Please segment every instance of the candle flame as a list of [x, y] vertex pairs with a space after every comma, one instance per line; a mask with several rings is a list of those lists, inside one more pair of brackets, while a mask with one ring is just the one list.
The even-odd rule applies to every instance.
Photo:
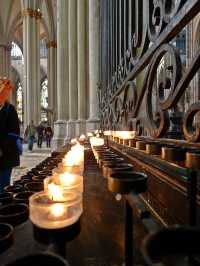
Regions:
[[62, 187], [53, 183], [49, 183], [51, 184], [48, 184], [48, 191], [50, 199], [54, 201], [62, 201], [63, 199], [63, 191]]
[[91, 137], [90, 140], [91, 146], [100, 146], [104, 145], [104, 139], [103, 138], [95, 137]]
[[88, 137], [93, 137], [93, 133], [89, 132], [87, 134]]
[[112, 131], [104, 131], [104, 136], [111, 136], [112, 135]]
[[77, 143], [77, 139], [75, 138], [73, 139], [71, 139], [71, 144], [73, 144], [73, 145]]
[[61, 185], [65, 187], [72, 186], [75, 182], [75, 177], [74, 175], [67, 172], [64, 173], [59, 175], [60, 183]]
[[59, 217], [63, 215], [65, 211], [65, 209], [63, 205], [59, 203], [55, 203], [57, 204], [53, 204], [52, 208], [51, 206], [51, 210], [52, 214], [56, 217]]
[[83, 133], [79, 138], [80, 141], [84, 141], [86, 138], [86, 137]]
[[84, 158], [84, 147], [78, 143], [76, 145], [72, 147], [72, 148], [65, 156], [63, 160], [64, 165], [67, 166], [76, 166], [81, 164], [82, 162], [83, 164]]
[[123, 140], [130, 139], [134, 139], [135, 137], [135, 131], [116, 131], [116, 136], [120, 138], [121, 139], [125, 139]]

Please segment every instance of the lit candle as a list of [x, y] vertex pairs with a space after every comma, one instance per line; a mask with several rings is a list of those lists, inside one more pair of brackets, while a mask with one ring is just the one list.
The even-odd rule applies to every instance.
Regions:
[[62, 186], [66, 187], [74, 185], [74, 184], [76, 180], [75, 181], [75, 176], [72, 174], [66, 172], [64, 173], [59, 175], [60, 182]]
[[67, 153], [67, 154], [64, 158], [62, 162], [67, 166], [74, 166], [83, 165], [84, 161], [84, 152], [75, 150], [72, 150]]
[[86, 137], [83, 133], [79, 138], [80, 141], [83, 142], [85, 141]]
[[60, 217], [64, 214], [65, 210], [63, 205], [59, 203], [55, 203], [57, 204], [53, 204], [53, 206], [51, 208], [51, 212], [52, 214], [55, 218]]
[[[52, 200], [52, 195], [47, 192], [41, 191], [43, 192], [36, 193], [31, 196], [29, 201], [30, 217], [31, 221], [37, 226], [41, 228], [48, 229], [60, 229], [71, 225], [78, 221], [83, 211], [82, 202], [82, 195], [79, 193], [68, 193], [63, 191], [62, 200], [55, 200], [57, 196], [53, 195], [54, 200]], [[53, 191], [57, 193], [57, 188]]]
[[104, 136], [111, 136], [112, 134], [112, 132], [110, 131], [104, 131]]
[[44, 189], [46, 192], [47, 190], [49, 194], [58, 195], [59, 199], [62, 199], [63, 191], [73, 191], [82, 193], [83, 191], [83, 177], [79, 175], [73, 174], [66, 172], [62, 173], [57, 175], [57, 176], [45, 178], [44, 183]]
[[95, 146], [103, 146], [104, 144], [104, 139], [103, 138], [95, 137], [91, 137], [90, 139], [90, 143], [92, 147]]
[[119, 138], [125, 140], [134, 139], [135, 137], [135, 131], [117, 131], [117, 134]]
[[77, 139], [75, 138], [73, 140], [72, 138], [70, 142], [73, 146], [74, 145], [77, 143]]
[[55, 183], [51, 183], [49, 184], [48, 185], [48, 190], [49, 198], [54, 201], [58, 201], [63, 200], [63, 188], [59, 185], [53, 184]]
[[88, 131], [87, 136], [88, 138], [93, 137], [93, 133], [89, 132]]

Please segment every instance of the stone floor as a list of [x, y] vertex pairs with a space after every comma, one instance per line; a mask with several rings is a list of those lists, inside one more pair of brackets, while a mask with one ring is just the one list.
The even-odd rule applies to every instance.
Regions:
[[12, 181], [19, 179], [19, 177], [25, 174], [26, 174], [27, 171], [35, 166], [40, 162], [46, 158], [51, 152], [50, 148], [47, 148], [45, 147], [41, 149], [38, 149], [35, 144], [33, 151], [31, 152], [28, 151], [27, 146], [25, 143], [24, 147], [24, 151], [22, 157], [21, 155], [21, 159], [20, 166], [17, 167], [13, 169], [12, 176]]

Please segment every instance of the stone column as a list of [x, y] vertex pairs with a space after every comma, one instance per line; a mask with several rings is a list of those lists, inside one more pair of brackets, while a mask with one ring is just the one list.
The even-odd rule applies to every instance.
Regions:
[[58, 0], [57, 3], [57, 120], [54, 125], [54, 129], [53, 148], [56, 148], [63, 145], [67, 134], [67, 121], [69, 117], [69, 111], [68, 107], [69, 103], [69, 99], [68, 70], [68, 15], [67, 17], [68, 11], [68, 0]]
[[0, 77], [5, 77], [10, 78], [11, 70], [11, 49], [12, 49], [11, 45], [5, 44], [0, 44]]
[[68, 138], [72, 138], [76, 136], [76, 126], [78, 115], [78, 97], [77, 76], [77, 0], [69, 0], [68, 18], [69, 32], [69, 111], [68, 132]]
[[78, 0], [77, 5], [78, 3], [77, 10], [77, 30], [78, 60], [78, 119], [77, 124], [76, 135], [78, 135], [85, 134], [86, 128], [86, 102], [87, 97], [86, 90], [86, 74], [87, 70], [86, 53], [87, 53], [86, 46], [86, 28], [87, 24], [86, 17], [86, 10], [87, 4], [86, 0]]
[[40, 24], [40, 20], [42, 15], [39, 10], [40, 6], [40, 1], [33, 0], [31, 1], [25, 0], [21, 0], [22, 5], [23, 9], [22, 13], [23, 19], [23, 45], [24, 51], [23, 49], [24, 61], [24, 84], [23, 82], [24, 88], [24, 123], [25, 127], [33, 120], [34, 124], [36, 125], [40, 122], [41, 118], [41, 112], [40, 89], [41, 91], [40, 84], [40, 57], [39, 42]]
[[55, 121], [56, 113], [56, 108], [57, 104], [56, 103], [57, 99], [56, 90], [56, 48], [57, 46], [55, 41], [54, 40], [47, 42], [48, 56], [48, 106], [49, 110], [51, 113], [51, 126]]
[[99, 82], [100, 66], [100, 5], [99, 0], [89, 0], [89, 118], [87, 121], [87, 131], [89, 131], [97, 129], [99, 125], [98, 110], [98, 98], [97, 94], [98, 92], [97, 90]]

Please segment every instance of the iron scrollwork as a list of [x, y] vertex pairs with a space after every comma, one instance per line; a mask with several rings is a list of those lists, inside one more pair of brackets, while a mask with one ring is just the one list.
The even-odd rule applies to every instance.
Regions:
[[[150, 65], [150, 69], [148, 74], [147, 87], [146, 107], [147, 111], [147, 116], [150, 122], [150, 133], [152, 137], [161, 137], [165, 134], [169, 127], [169, 115], [167, 110], [163, 110], [162, 105], [163, 101], [165, 101], [161, 95], [160, 90], [170, 90], [169, 97], [172, 95], [176, 87], [181, 78], [182, 74], [182, 66], [180, 57], [178, 52], [174, 46], [167, 44], [163, 44], [160, 48], [155, 55], [155, 56]], [[156, 77], [158, 67], [162, 59], [166, 54], [170, 57], [170, 65], [164, 67], [172, 69], [171, 74], [165, 77], [165, 80], [156, 87], [156, 92], [158, 103], [158, 110], [156, 113], [154, 118], [152, 110], [152, 94], [154, 82], [154, 78]]]
[[[200, 48], [183, 75], [180, 52], [170, 43], [176, 36], [194, 17], [200, 10], [200, 1], [194, 0], [135, 0], [130, 2], [132, 2], [133, 8], [132, 10], [134, 19], [132, 22], [133, 34], [132, 34], [129, 48], [124, 52], [124, 56], [120, 59], [109, 88], [110, 92], [109, 96], [109, 100], [105, 101], [108, 97], [101, 97], [105, 104], [102, 104], [102, 117], [104, 127], [111, 129], [134, 129], [141, 135], [140, 126], [142, 122], [140, 115], [145, 110], [141, 110], [142, 102], [146, 101], [146, 117], [148, 121], [148, 129], [151, 136], [156, 138], [165, 136], [170, 126], [170, 115], [171, 110], [177, 110], [177, 107], [192, 80], [199, 69], [200, 63]], [[190, 106], [183, 118], [183, 131], [185, 139], [189, 141], [195, 142], [200, 140], [200, 128], [199, 123], [193, 123], [195, 117], [200, 111], [200, 102], [196, 102]], [[155, 80], [159, 66], [165, 56], [171, 59], [165, 65], [166, 77], [155, 85]], [[143, 85], [137, 83], [138, 78], [143, 72], [147, 73], [143, 77]], [[157, 102], [152, 102], [155, 97]], [[155, 95], [152, 94], [155, 90]]]

